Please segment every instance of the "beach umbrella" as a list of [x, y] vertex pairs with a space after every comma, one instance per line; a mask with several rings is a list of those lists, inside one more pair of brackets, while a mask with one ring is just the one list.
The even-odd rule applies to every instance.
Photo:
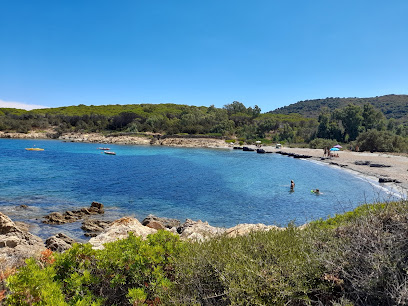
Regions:
[[342, 148], [342, 146], [338, 144], [332, 147], [335, 148], [340, 148], [338, 149]]
[[331, 151], [338, 151], [341, 149], [334, 147], [329, 150]]

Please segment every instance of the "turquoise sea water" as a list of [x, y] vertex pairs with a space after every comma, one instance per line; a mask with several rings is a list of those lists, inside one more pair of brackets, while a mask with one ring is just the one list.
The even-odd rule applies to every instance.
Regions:
[[[260, 154], [236, 150], [175, 148], [150, 146], [110, 145], [79, 143], [67, 143], [49, 140], [32, 140], [0, 139], [0, 210], [15, 220], [28, 221], [36, 234], [45, 237], [57, 232], [66, 231], [77, 237], [81, 237], [80, 223], [58, 226], [46, 226], [41, 223], [41, 217], [49, 212], [88, 207], [93, 200], [103, 203], [107, 209], [105, 217], [113, 219], [127, 214], [141, 220], [149, 214], [180, 219], [207, 220], [211, 225], [230, 227], [240, 223], [263, 223], [283, 226], [292, 221], [299, 225], [311, 220], [350, 210], [362, 203], [383, 200], [390, 197], [378, 184], [338, 169], [311, 162], [274, 154]], [[98, 148], [106, 145], [116, 152], [116, 156], [105, 155]], [[25, 147], [45, 148], [45, 151], [26, 151]], [[293, 178], [296, 184], [294, 192], [290, 192], [290, 182]], [[310, 191], [318, 187], [323, 194], [317, 196]], [[29, 205], [29, 209], [24, 210], [17, 207], [23, 204]]]

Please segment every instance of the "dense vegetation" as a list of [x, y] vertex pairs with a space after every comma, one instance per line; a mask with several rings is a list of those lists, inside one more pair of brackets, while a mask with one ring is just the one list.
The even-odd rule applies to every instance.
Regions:
[[178, 237], [168, 232], [162, 231], [150, 236], [144, 241], [132, 235], [126, 239], [106, 244], [105, 250], [92, 250], [89, 244], [78, 244], [61, 255], [45, 252], [39, 260], [29, 259], [26, 266], [19, 269], [17, 273], [8, 278], [8, 296], [4, 301], [6, 305], [167, 305], [171, 304], [180, 305], [392, 305], [408, 303], [408, 260], [407, 256], [408, 246], [406, 235], [408, 228], [408, 202], [396, 202], [361, 206], [354, 211], [326, 220], [315, 221], [302, 229], [290, 225], [284, 230], [274, 230], [267, 232], [256, 232], [236, 238], [220, 237], [202, 243], [194, 242], [181, 242]]
[[95, 132], [107, 134], [116, 133], [138, 134], [155, 133], [163, 135], [203, 135], [237, 139], [242, 142], [252, 143], [256, 140], [261, 140], [267, 144], [273, 142], [308, 145], [313, 148], [321, 148], [338, 143], [349, 144], [353, 148], [359, 147], [360, 150], [393, 152], [408, 152], [408, 116], [408, 96], [391, 96], [361, 99], [353, 98], [347, 99], [333, 98], [305, 101], [268, 113], [262, 113], [258, 106], [248, 107], [236, 101], [221, 108], [192, 106], [171, 104], [157, 104], [87, 106], [83, 105], [27, 111], [23, 110], [0, 108], [0, 131], [13, 131], [25, 133], [31, 130], [53, 130], [49, 137], [57, 137], [66, 132]]
[[384, 114], [387, 119], [393, 118], [403, 123], [408, 123], [408, 95], [386, 95], [384, 96], [380, 96], [369, 98], [346, 98], [332, 97], [323, 99], [307, 100], [298, 102], [275, 110], [270, 113], [279, 114], [289, 114], [293, 113], [300, 114], [305, 117], [312, 118], [317, 118], [321, 112], [322, 108], [327, 108], [331, 111], [345, 107], [350, 104], [353, 104], [362, 107], [366, 104], [370, 104], [376, 109], [380, 110]]
[[305, 118], [298, 115], [284, 115], [262, 114], [259, 107], [246, 107], [241, 103], [236, 101], [221, 108], [211, 107], [203, 107], [169, 104], [158, 104], [87, 106], [83, 105], [27, 111], [11, 109], [0, 109], [0, 131], [13, 131], [26, 133], [31, 130], [45, 130], [53, 127], [59, 135], [67, 132], [134, 133], [158, 133], [168, 135], [185, 134], [233, 137], [239, 137], [243, 142], [267, 137], [273, 141], [286, 140], [296, 142], [307, 142], [317, 127], [317, 120]]

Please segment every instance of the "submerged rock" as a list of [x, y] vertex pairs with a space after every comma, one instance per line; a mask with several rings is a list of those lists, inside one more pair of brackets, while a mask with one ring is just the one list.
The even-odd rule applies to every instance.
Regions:
[[68, 211], [62, 214], [58, 212], [53, 212], [48, 215], [44, 216], [45, 220], [41, 221], [44, 223], [49, 224], [62, 224], [74, 222], [82, 219], [87, 216], [97, 214], [104, 214], [103, 204], [96, 202], [92, 202], [89, 208], [82, 208], [78, 210]]
[[100, 234], [95, 237], [91, 238], [89, 241], [92, 245], [94, 249], [102, 249], [104, 248], [103, 244], [114, 241], [127, 238], [129, 233], [132, 232], [136, 236], [142, 236], [140, 237], [145, 238], [150, 234], [157, 232], [157, 230], [144, 226], [140, 223], [137, 219], [129, 217], [125, 217], [115, 221], [111, 224]]

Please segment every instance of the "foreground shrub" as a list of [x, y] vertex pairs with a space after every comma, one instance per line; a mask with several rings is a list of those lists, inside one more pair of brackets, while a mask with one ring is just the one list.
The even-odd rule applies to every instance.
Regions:
[[10, 276], [8, 280], [9, 288], [12, 294], [7, 297], [7, 305], [67, 305], [64, 300], [61, 283], [54, 281], [55, 271], [52, 266], [42, 267], [33, 259], [27, 259], [27, 265], [21, 268], [17, 274]]
[[289, 304], [305, 305], [313, 302], [322, 301], [333, 295], [334, 289], [333, 284], [324, 280], [324, 267], [315, 255], [315, 244], [312, 240], [310, 231], [303, 231], [290, 225], [285, 231], [256, 232], [244, 237], [230, 238], [225, 237], [202, 243], [194, 243], [189, 245], [186, 252], [181, 254], [176, 263], [177, 270], [175, 287], [171, 294], [171, 302], [176, 304], [191, 305], [278, 305]]
[[336, 228], [336, 239], [331, 240], [322, 256], [322, 262], [325, 262], [328, 273], [338, 279], [342, 279], [345, 296], [356, 305], [408, 305], [408, 242], [407, 238], [408, 228], [408, 206], [406, 201], [384, 205], [382, 210], [372, 210], [347, 224]]
[[27, 261], [27, 265], [8, 278], [8, 296], [5, 302], [9, 305], [159, 305], [372, 305], [387, 305], [408, 304], [408, 201], [364, 205], [351, 212], [311, 223], [302, 229], [290, 225], [284, 230], [272, 230], [268, 232], [256, 232], [236, 238], [220, 237], [201, 243], [184, 243], [171, 233], [163, 231], [148, 236], [146, 240], [131, 235], [126, 239], [107, 244], [104, 250], [93, 250], [89, 244], [77, 244], [65, 253], [54, 255], [46, 251], [38, 261], [31, 259]]
[[155, 301], [158, 303], [171, 284], [171, 280], [174, 279], [173, 272], [174, 272], [173, 257], [178, 256], [182, 249], [182, 245], [177, 236], [165, 231], [160, 231], [153, 235], [149, 235], [146, 241], [132, 235], [127, 239], [106, 245], [104, 250], [99, 253], [97, 259], [99, 272], [95, 273], [98, 277], [99, 283], [95, 291], [105, 296], [107, 305], [115, 304], [120, 305], [119, 301], [127, 302], [128, 297], [132, 303], [150, 302], [151, 303]]
[[168, 289], [174, 276], [173, 257], [178, 255], [182, 249], [182, 244], [177, 236], [165, 231], [160, 231], [153, 235], [149, 235], [145, 241], [131, 234], [125, 239], [106, 244], [104, 250], [93, 250], [90, 244], [76, 244], [63, 254], [57, 254], [55, 262], [49, 264], [45, 267], [39, 264], [33, 259], [27, 260], [27, 266], [20, 269], [18, 273], [10, 277], [8, 281], [10, 293], [7, 299], [8, 305], [127, 305], [132, 304], [136, 305], [144, 303], [153, 304], [160, 303], [162, 296]]

